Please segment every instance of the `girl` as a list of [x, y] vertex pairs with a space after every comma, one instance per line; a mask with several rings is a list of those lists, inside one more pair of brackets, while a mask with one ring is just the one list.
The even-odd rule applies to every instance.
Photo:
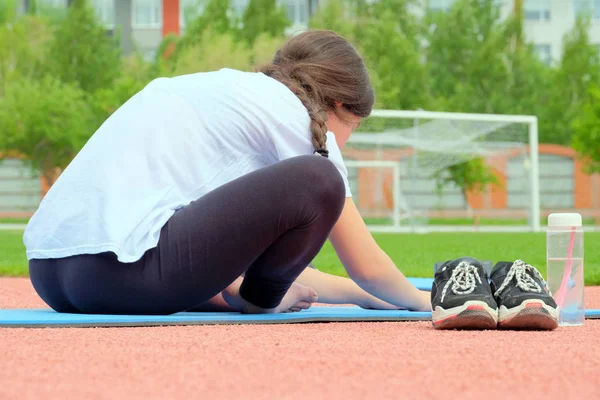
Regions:
[[[349, 42], [329, 31], [308, 31], [289, 40], [276, 54], [272, 62], [253, 73], [224, 69], [219, 71], [156, 79], [128, 101], [101, 126], [52, 187], [28, 225], [24, 236], [32, 284], [42, 299], [58, 313], [167, 314], [188, 310], [231, 309], [248, 313], [287, 312], [309, 308], [317, 300], [330, 303], [353, 303], [370, 308], [431, 309], [429, 294], [413, 287], [371, 237], [353, 202], [340, 150], [353, 130], [370, 114], [374, 101], [373, 88], [361, 57]], [[307, 267], [329, 237], [351, 279], [338, 278]]]

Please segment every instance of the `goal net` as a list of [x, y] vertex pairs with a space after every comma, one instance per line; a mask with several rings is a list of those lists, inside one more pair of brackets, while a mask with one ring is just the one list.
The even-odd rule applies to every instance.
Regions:
[[343, 151], [355, 202], [372, 231], [400, 231], [420, 229], [435, 230], [480, 229], [485, 230], [540, 230], [540, 214], [537, 117], [521, 116], [390, 110], [375, 110], [351, 136]]

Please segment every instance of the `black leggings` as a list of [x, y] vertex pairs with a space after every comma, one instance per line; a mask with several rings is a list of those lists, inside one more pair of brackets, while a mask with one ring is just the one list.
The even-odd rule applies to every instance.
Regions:
[[168, 314], [188, 310], [211, 299], [244, 273], [240, 294], [246, 301], [263, 308], [276, 308], [294, 281], [319, 252], [340, 215], [345, 200], [345, 189], [341, 175], [329, 160], [315, 156], [302, 156], [286, 160], [251, 173], [222, 186], [177, 211], [162, 229], [157, 247], [147, 251], [138, 262], [121, 264], [113, 253], [89, 254], [57, 259], [32, 259], [29, 264], [31, 281], [38, 294], [50, 307], [59, 312], [101, 314]]

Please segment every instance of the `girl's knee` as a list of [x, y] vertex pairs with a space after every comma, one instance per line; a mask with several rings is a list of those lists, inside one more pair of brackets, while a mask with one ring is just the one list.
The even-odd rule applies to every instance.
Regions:
[[342, 209], [345, 198], [346, 188], [342, 175], [335, 164], [328, 159], [320, 156], [303, 156], [298, 158], [298, 169], [303, 179], [305, 187], [313, 189], [309, 191], [318, 199], [320, 205], [325, 206], [335, 211]]

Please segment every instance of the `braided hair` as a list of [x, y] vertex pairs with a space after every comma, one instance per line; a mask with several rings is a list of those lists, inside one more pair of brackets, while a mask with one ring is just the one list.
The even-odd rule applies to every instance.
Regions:
[[340, 103], [343, 109], [360, 117], [367, 117], [371, 112], [374, 101], [374, 93], [368, 72], [361, 57], [353, 46], [345, 39], [331, 31], [314, 30], [302, 33], [290, 39], [276, 53], [272, 62], [261, 67], [258, 71], [284, 84], [297, 96], [307, 110], [311, 121], [310, 128], [315, 153], [328, 158], [326, 142], [328, 111], [337, 112], [336, 103]]

